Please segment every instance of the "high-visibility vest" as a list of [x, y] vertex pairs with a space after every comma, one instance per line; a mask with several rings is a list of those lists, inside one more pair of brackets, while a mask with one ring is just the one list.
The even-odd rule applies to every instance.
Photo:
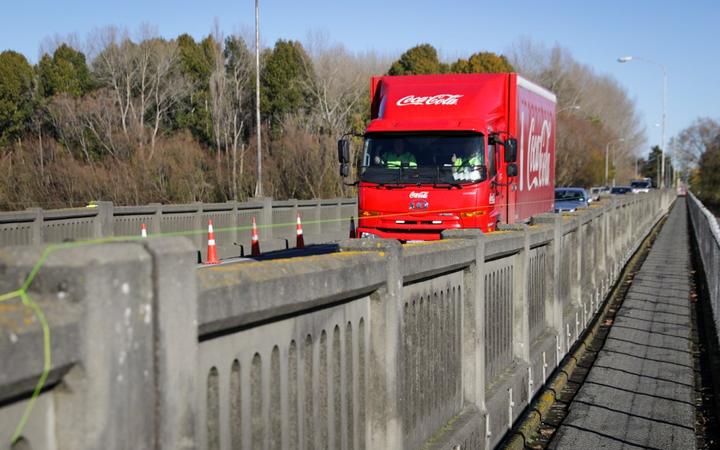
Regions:
[[[480, 158], [476, 156], [472, 156], [467, 163], [471, 166], [475, 166], [480, 165]], [[463, 164], [463, 159], [457, 156], [454, 162], [454, 166], [456, 169], [461, 167]]]
[[400, 155], [393, 153], [389, 153], [382, 156], [387, 167], [391, 169], [398, 169], [404, 165], [408, 166], [412, 168], [416, 168], [417, 164], [414, 155], [408, 153], [404, 153]]

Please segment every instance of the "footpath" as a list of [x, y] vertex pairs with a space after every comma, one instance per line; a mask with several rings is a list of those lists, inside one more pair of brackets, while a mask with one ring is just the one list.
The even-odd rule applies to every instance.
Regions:
[[694, 388], [695, 370], [691, 351], [692, 337], [691, 310], [689, 300], [691, 289], [690, 239], [685, 198], [679, 197], [640, 270], [636, 275], [602, 349], [582, 386], [570, 405], [568, 414], [548, 447], [556, 449], [609, 449], [632, 448], [657, 449], [693, 449], [696, 445], [694, 426], [695, 418]]

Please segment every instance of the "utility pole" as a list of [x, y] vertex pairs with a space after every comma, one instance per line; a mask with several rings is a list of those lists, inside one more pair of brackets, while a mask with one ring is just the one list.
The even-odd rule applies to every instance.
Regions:
[[660, 188], [664, 188], [666, 184], [665, 175], [665, 145], [666, 111], [667, 77], [667, 73], [665, 65], [652, 60], [635, 56], [625, 56], [617, 59], [618, 63], [626, 63], [635, 60], [642, 61], [657, 66], [662, 69], [663, 79], [662, 106], [662, 121], [661, 142], [660, 146], [661, 152], [661, 159], [658, 174], [658, 185]]
[[263, 197], [262, 178], [262, 163], [261, 140], [260, 98], [260, 74], [259, 37], [259, 0], [255, 0], [256, 37], [255, 41], [256, 59], [256, 121], [257, 143], [257, 181], [255, 191], [255, 197]]

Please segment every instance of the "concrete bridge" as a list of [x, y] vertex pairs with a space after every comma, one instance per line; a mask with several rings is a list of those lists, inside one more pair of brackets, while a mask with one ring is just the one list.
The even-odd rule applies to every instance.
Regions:
[[[587, 210], [565, 215], [548, 214], [533, 218], [532, 223], [488, 235], [469, 230], [448, 232], [440, 242], [401, 245], [385, 240], [341, 240], [339, 253], [198, 269], [196, 249], [188, 239], [159, 237], [141, 241], [2, 248], [0, 257], [0, 331], [0, 444], [25, 449], [132, 449], [491, 448], [497, 446], [583, 335], [630, 257], [670, 208], [685, 208], [670, 191], [659, 191], [646, 195], [605, 198]], [[687, 202], [707, 272], [717, 274], [719, 258], [717, 225], [692, 197]], [[714, 278], [710, 287], [717, 320], [718, 282]]]

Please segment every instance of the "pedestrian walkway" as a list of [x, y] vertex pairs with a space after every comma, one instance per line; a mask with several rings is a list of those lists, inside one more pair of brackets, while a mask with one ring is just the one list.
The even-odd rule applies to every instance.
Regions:
[[565, 449], [631, 448], [684, 449], [695, 448], [694, 364], [690, 346], [692, 337], [691, 312], [689, 303], [690, 289], [690, 247], [685, 199], [679, 197], [641, 268], [634, 279], [606, 341], [584, 383], [570, 405], [568, 415], [550, 444], [550, 448]]

